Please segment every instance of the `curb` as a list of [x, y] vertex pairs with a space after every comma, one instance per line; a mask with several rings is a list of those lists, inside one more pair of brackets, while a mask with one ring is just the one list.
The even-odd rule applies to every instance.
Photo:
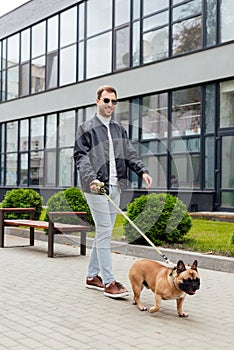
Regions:
[[[175, 263], [179, 260], [183, 260], [185, 264], [189, 264], [191, 265], [194, 260], [198, 260], [198, 266], [201, 268], [223, 272], [234, 273], [234, 258], [224, 256], [210, 255], [194, 252], [179, 250], [168, 249], [164, 248], [160, 248], [160, 251], [168, 257], [170, 261]], [[111, 250], [113, 253], [126, 255], [155, 260], [161, 259], [156, 251], [152, 247], [148, 246], [133, 245], [122, 242], [115, 241], [111, 241]], [[80, 245], [80, 236], [64, 235], [55, 235], [54, 239], [55, 243], [67, 245], [76, 246]], [[28, 238], [30, 233], [26, 230], [19, 228], [11, 228], [7, 227], [6, 230], [6, 234]], [[47, 235], [43, 232], [37, 231], [35, 235], [35, 240], [47, 241]], [[91, 248], [94, 238], [87, 238], [87, 248]]]

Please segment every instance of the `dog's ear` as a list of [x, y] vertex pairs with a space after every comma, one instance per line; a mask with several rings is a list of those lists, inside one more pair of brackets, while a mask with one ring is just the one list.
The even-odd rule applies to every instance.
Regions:
[[195, 260], [194, 261], [191, 268], [192, 269], [196, 271], [197, 271], [198, 262], [199, 261]]
[[184, 262], [181, 260], [179, 260], [177, 264], [177, 274], [179, 274], [186, 270], [186, 268]]

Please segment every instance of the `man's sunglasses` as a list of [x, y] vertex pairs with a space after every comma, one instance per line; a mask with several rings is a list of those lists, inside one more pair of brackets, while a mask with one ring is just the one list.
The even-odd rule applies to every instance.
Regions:
[[112, 104], [113, 105], [117, 105], [118, 101], [114, 99], [110, 100], [112, 99], [106, 98], [100, 98], [100, 100], [101, 100], [106, 104], [108, 104], [110, 101]]

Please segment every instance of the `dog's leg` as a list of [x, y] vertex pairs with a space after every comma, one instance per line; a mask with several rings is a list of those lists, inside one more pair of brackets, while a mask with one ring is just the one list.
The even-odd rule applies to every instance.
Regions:
[[151, 313], [157, 312], [160, 308], [161, 306], [161, 296], [156, 294], [156, 292], [154, 293], [155, 297], [155, 305], [150, 308], [149, 311]]
[[187, 317], [189, 316], [185, 313], [184, 312], [182, 306], [183, 308], [183, 304], [185, 297], [181, 298], [176, 300], [177, 304], [177, 308], [178, 314], [180, 317]]
[[144, 286], [142, 284], [140, 287], [135, 285], [133, 287], [132, 285], [133, 294], [134, 292], [133, 304], [138, 306], [139, 310], [141, 311], [145, 311], [148, 309], [143, 305], [141, 304], [140, 297], [141, 292]]

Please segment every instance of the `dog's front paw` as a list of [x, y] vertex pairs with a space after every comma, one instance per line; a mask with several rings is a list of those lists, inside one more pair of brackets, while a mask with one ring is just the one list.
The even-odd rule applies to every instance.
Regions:
[[140, 311], [147, 311], [147, 308], [144, 306], [139, 306], [141, 307], [138, 306]]
[[178, 313], [178, 316], [181, 317], [188, 317], [188, 314], [187, 314], [183, 312], [184, 313]]

